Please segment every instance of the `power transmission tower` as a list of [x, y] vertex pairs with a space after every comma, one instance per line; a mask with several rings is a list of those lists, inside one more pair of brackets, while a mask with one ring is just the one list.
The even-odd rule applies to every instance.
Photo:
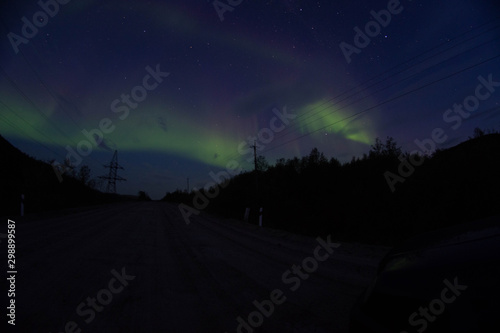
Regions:
[[109, 165], [104, 165], [105, 168], [110, 168], [108, 176], [101, 176], [98, 178], [103, 179], [108, 181], [106, 192], [111, 193], [116, 193], [116, 181], [126, 181], [126, 179], [121, 177], [117, 176], [117, 171], [118, 169], [122, 169], [123, 171], [123, 167], [118, 164], [117, 155], [117, 151], [115, 150], [111, 161]]

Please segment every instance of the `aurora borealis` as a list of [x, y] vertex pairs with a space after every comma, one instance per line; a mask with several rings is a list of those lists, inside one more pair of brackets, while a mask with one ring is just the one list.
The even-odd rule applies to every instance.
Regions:
[[[229, 160], [239, 160], [244, 170], [251, 170], [252, 166], [237, 150], [241, 143], [255, 138], [260, 130], [268, 127], [276, 108], [297, 116], [258, 151], [272, 163], [280, 157], [304, 156], [314, 147], [343, 162], [367, 152], [376, 137], [393, 136], [408, 152], [415, 149], [414, 140], [426, 138], [435, 127], [451, 128], [442, 118], [444, 111], [474, 92], [479, 74], [500, 81], [500, 6], [493, 0], [446, 0], [437, 2], [400, 0], [404, 9], [347, 63], [339, 43], [353, 43], [356, 27], [363, 27], [374, 18], [369, 13], [387, 8], [388, 1], [305, 1], [283, 0], [257, 2], [243, 1], [220, 20], [212, 1], [153, 1], [41, 0], [45, 3], [58, 3], [46, 23], [40, 14], [37, 31], [16, 53], [7, 35], [12, 32], [22, 37], [23, 16], [30, 22], [41, 7], [36, 0], [9, 1], [1, 6], [0, 134], [21, 150], [39, 159], [63, 161], [69, 145], [75, 149], [80, 141], [89, 139], [81, 132], [96, 130], [103, 119], [109, 119], [113, 127], [82, 161], [92, 169], [94, 178], [106, 172], [102, 165], [108, 163], [116, 148], [128, 182], [117, 185], [120, 193], [134, 194], [143, 189], [156, 199], [177, 188], [185, 189], [187, 176], [193, 186], [202, 187], [209, 178], [209, 172], [223, 169]], [[440, 147], [448, 147], [466, 139], [475, 127], [500, 129], [500, 89], [480, 105], [479, 109], [456, 130], [447, 130], [450, 139]], [[134, 88], [143, 85], [148, 66], [169, 73], [122, 119], [123, 112], [113, 112], [112, 103], [124, 94], [134, 95]]]

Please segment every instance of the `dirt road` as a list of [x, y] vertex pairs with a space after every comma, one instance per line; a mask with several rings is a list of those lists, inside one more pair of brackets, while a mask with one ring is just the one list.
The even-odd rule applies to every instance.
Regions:
[[349, 309], [375, 273], [376, 264], [388, 249], [347, 243], [334, 244], [326, 237], [320, 240], [267, 229], [232, 220], [225, 220], [205, 215], [193, 216], [189, 225], [185, 223], [176, 205], [158, 202], [106, 206], [70, 215], [31, 221], [18, 222], [16, 228], [17, 262], [16, 301], [16, 326], [14, 331], [27, 332], [278, 332], [347, 332]]

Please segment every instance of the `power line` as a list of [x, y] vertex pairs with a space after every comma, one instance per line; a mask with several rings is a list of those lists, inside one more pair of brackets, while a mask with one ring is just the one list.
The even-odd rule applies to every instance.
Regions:
[[[348, 96], [336, 102], [338, 104], [343, 101], [362, 92], [363, 92], [370, 88], [388, 80], [393, 77], [408, 71], [420, 64], [435, 57], [436, 56], [451, 50], [471, 40], [475, 39], [484, 33], [481, 33], [449, 48], [441, 51], [435, 54], [423, 59], [409, 67], [403, 70], [394, 73], [387, 77], [364, 88], [355, 93]], [[348, 92], [360, 87], [373, 80], [378, 77], [374, 77], [359, 85], [333, 98], [322, 104], [323, 105], [328, 103], [334, 99], [339, 97]], [[459, 55], [467, 52], [471, 50], [485, 45], [494, 41], [499, 38], [495, 38], [495, 39], [473, 46], [467, 50], [459, 53]], [[397, 66], [379, 75], [382, 76], [389, 72], [398, 67]], [[297, 117], [299, 118], [309, 113], [309, 111]], [[310, 116], [304, 119], [307, 119], [319, 113], [315, 113]], [[450, 58], [440, 62], [441, 63], [449, 60]], [[494, 28], [500, 27], [500, 24]], [[320, 106], [315, 108], [319, 108]]]
[[270, 148], [261, 153], [265, 153], [274, 150], [287, 144], [300, 139], [314, 133], [325, 129], [331, 126], [372, 110], [380, 106], [391, 102], [405, 96], [415, 92], [423, 89], [434, 84], [459, 74], [468, 70], [486, 63], [496, 59], [500, 58], [500, 54], [493, 57], [470, 66], [439, 79], [431, 82], [419, 87], [406, 92], [373, 106], [337, 121], [334, 122], [315, 130], [288, 141], [277, 146]]
[[[37, 70], [30, 63], [21, 48], [19, 51], [23, 58], [35, 75], [39, 81], [45, 88], [61, 109], [70, 119], [75, 125], [78, 128], [82, 131], [84, 130], [74, 119], [71, 115], [61, 104], [58, 98], [54, 94], [52, 90], [41, 77]], [[70, 138], [66, 135], [55, 125], [48, 119], [42, 111], [38, 109], [31, 99], [30, 99], [24, 93], [6, 73], [0, 66], [0, 68], [4, 75], [8, 80], [23, 96], [27, 100], [35, 107], [49, 123], [53, 126], [65, 137], [72, 143], [76, 145]], [[0, 19], [4, 27], [9, 31], [9, 28], [5, 21], [1, 18]], [[92, 156], [89, 157], [101, 165], [101, 162], [96, 159]], [[74, 106], [78, 111], [78, 107], [70, 101], [67, 102]]]
[[[489, 22], [482, 24], [475, 28], [458, 35], [455, 37], [447, 40], [447, 41], [430, 48], [420, 53], [415, 56], [400, 63], [391, 68], [380, 73], [366, 80], [360, 84], [345, 91], [337, 95], [308, 111], [298, 116], [297, 120], [316, 109], [352, 91], [357, 89], [374, 80], [381, 77], [402, 66], [408, 64], [422, 56], [440, 48], [442, 45], [447, 45], [472, 32], [499, 20], [499, 18], [495, 18]], [[380, 83], [396, 75], [409, 70], [410, 69], [423, 62], [463, 44], [493, 30], [497, 29], [500, 25], [497, 25], [489, 29], [444, 50], [437, 53], [406, 68], [406, 69], [396, 73], [380, 81], [376, 84]], [[359, 93], [374, 85], [371, 85], [341, 100], [342, 101]]]
[[29, 122], [14, 111], [7, 105], [2, 101], [0, 99], [0, 104], [1, 104], [8, 110], [13, 114], [31, 127], [40, 134], [46, 138], [50, 141], [52, 141], [56, 146], [58, 145], [54, 140], [49, 137], [44, 133], [34, 126]]
[[[309, 125], [330, 115], [364, 100], [369, 97], [394, 86], [402, 82], [416, 77], [422, 74], [421, 72], [429, 70], [443, 63], [451, 60], [463, 54], [472, 50], [478, 46], [472, 48], [453, 56], [423, 70], [408, 77], [399, 80], [389, 85], [374, 91], [370, 94], [359, 99], [355, 100], [348, 104], [343, 106], [332, 112], [326, 115], [321, 116], [313, 120], [301, 125], [305, 126]], [[318, 111], [315, 115], [334, 106], [337, 104], [332, 104]], [[282, 135], [275, 139], [280, 139], [294, 133], [289, 131], [289, 132]], [[500, 39], [499, 37], [489, 41], [481, 44], [480, 46], [490, 43], [496, 40]], [[292, 128], [297, 125], [292, 125], [291, 129]]]
[[[23, 132], [29, 140], [43, 147], [49, 151], [60, 157], [61, 157], [65, 158], [57, 152], [40, 142], [36, 140], [23, 129], [19, 127], [15, 124], [10, 121], [4, 116], [0, 114], [0, 120], [1, 120], [8, 125], [20, 132]], [[2, 105], [3, 103], [0, 100], [0, 102]]]
[[[1, 104], [9, 111], [15, 116], [22, 120], [25, 123], [32, 128], [42, 136], [49, 140], [48, 141], [52, 142], [54, 146], [63, 148], [53, 139], [49, 137], [44, 133], [25, 119], [25, 118], [21, 116], [13, 110], [6, 104], [2, 101], [0, 99], [0, 104]], [[59, 153], [57, 153], [53, 150], [46, 147], [46, 146], [35, 140], [35, 142], [36, 142], [41, 145], [48, 149], [64, 160], [67, 158]], [[14, 127], [13, 123], [7, 120], [4, 115], [4, 122], [8, 124], [12, 127]], [[101, 164], [101, 162], [92, 157], [92, 159], [100, 164]], [[0, 70], [2, 70], [1, 66], [0, 65]], [[24, 130], [21, 131], [26, 133]]]
[[[316, 112], [301, 120], [306, 120], [339, 103], [362, 92], [395, 76], [410, 70], [420, 64], [441, 54], [466, 43], [481, 36], [490, 31], [497, 29], [500, 25], [497, 25], [488, 29], [446, 49], [438, 52], [408, 67], [362, 89], [352, 94], [333, 104], [329, 105], [335, 99], [361, 87], [377, 78], [380, 78], [401, 66], [407, 64], [421, 56], [439, 48], [444, 45], [448, 45], [452, 41], [457, 40], [461, 37], [499, 20], [497, 18], [493, 20], [457, 36], [447, 41], [425, 51], [407, 60], [384, 72], [373, 77], [354, 87], [343, 92], [308, 111], [300, 115], [295, 119], [295, 123], [274, 137], [274, 141], [282, 139], [297, 130], [298, 125], [297, 120], [311, 113], [316, 110]], [[467, 50], [461, 52], [432, 66], [422, 70], [427, 70], [461, 55], [472, 50], [497, 40], [498, 38], [473, 46]], [[407, 80], [420, 74], [420, 72], [409, 77], [400, 80], [376, 91], [369, 95], [355, 100], [351, 103], [342, 107], [341, 109], [356, 103], [383, 90], [387, 89], [400, 82]], [[340, 110], [340, 109], [333, 112], [301, 125], [308, 125]], [[239, 154], [233, 154], [227, 160], [237, 158]], [[320, 107], [327, 105], [323, 108]]]
[[[64, 137], [72, 144], [77, 147], [77, 144], [66, 134], [45, 115], [31, 99], [12, 79], [5, 71], [0, 65], [0, 71], [13, 87], [20, 93], [23, 98], [27, 101], [41, 114], [43, 118], [59, 132]], [[13, 111], [9, 107], [9, 110], [39, 132], [42, 133], [23, 118], [18, 115]], [[88, 156], [93, 160], [99, 164], [101, 164], [101, 162], [92, 156]], [[56, 142], [52, 138], [51, 141]], [[51, 90], [47, 87], [46, 87], [49, 91]], [[52, 95], [53, 98], [57, 99]], [[4, 103], [1, 104], [5, 105]]]
[[38, 108], [38, 107], [23, 91], [12, 79], [4, 70], [1, 65], [0, 67], [0, 71], [3, 75], [16, 90], [21, 94], [23, 98], [31, 104], [34, 108], [34, 109], [38, 111], [47, 122], [48, 123], [54, 127], [60, 134], [66, 138], [72, 143], [76, 145], [68, 136], [67, 134], [62, 131], [59, 127], [52, 123], [45, 113]]
[[[59, 100], [54, 94], [52, 90], [46, 83], [42, 78], [38, 71], [35, 69], [27, 58], [23, 50], [19, 48], [19, 54], [20, 52], [24, 60], [35, 75], [39, 82], [43, 85], [50, 95], [56, 102], [64, 113], [68, 116], [75, 125], [77, 127], [81, 130], [83, 130], [83, 129], [74, 119], [71, 115], [61, 104]], [[8, 32], [10, 29], [6, 22], [1, 18], [0, 19], [0, 20]], [[67, 101], [74, 107], [78, 110], [78, 108], [75, 104], [70, 101]]]
[[[420, 64], [441, 54], [459, 46], [471, 40], [475, 39], [486, 32], [483, 32], [460, 43], [450, 47], [424, 59], [405, 69], [395, 73], [356, 92], [322, 109], [320, 109], [322, 106], [327, 105], [335, 99], [349, 92], [359, 88], [378, 77], [381, 77], [390, 72], [401, 65], [401, 64], [377, 76], [371, 78], [357, 86], [350, 89], [326, 101], [312, 109], [298, 116], [295, 120], [296, 121], [315, 110], [320, 110], [316, 112], [301, 120], [311, 119], [310, 118], [320, 113], [326, 109], [338, 104], [343, 101], [358, 94], [395, 76], [408, 71]], [[450, 60], [457, 56], [465, 53], [499, 39], [500, 38], [495, 38], [495, 39], [473, 46], [467, 50], [463, 51], [452, 57], [444, 60], [438, 63], [439, 64]], [[404, 78], [382, 89], [376, 91], [346, 106], [349, 106], [370, 96], [372, 96], [376, 93], [386, 89], [398, 83], [413, 77], [420, 73], [418, 73], [406, 78]], [[297, 122], [295, 124], [287, 128], [278, 135], [275, 139], [280, 139], [280, 138], [288, 135], [292, 130], [296, 130]], [[327, 116], [325, 115], [303, 125], [307, 125]], [[437, 65], [434, 65], [423, 70], [427, 70]], [[420, 54], [429, 53], [432, 49]], [[491, 29], [497, 29], [500, 25], [498, 25]], [[404, 63], [407, 63], [416, 58], [415, 57]]]
[[[35, 75], [41, 84], [43, 85], [50, 95], [56, 102], [64, 113], [66, 114], [76, 127], [83, 131], [83, 129], [74, 119], [71, 115], [61, 104], [59, 100], [54, 94], [50, 88], [41, 77], [39, 74], [27, 59], [24, 54], [24, 53], [21, 49], [20, 52], [23, 58], [30, 68], [35, 74]], [[78, 109], [71, 101], [70, 103], [77, 109]]]

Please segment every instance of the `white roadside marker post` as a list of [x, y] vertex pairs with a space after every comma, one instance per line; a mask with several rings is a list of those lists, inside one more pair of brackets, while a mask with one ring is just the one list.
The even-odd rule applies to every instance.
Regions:
[[261, 207], [259, 211], [259, 226], [262, 227], [262, 217], [263, 207]]
[[250, 210], [251, 209], [247, 207], [245, 210], [244, 219], [245, 222], [248, 222]]

